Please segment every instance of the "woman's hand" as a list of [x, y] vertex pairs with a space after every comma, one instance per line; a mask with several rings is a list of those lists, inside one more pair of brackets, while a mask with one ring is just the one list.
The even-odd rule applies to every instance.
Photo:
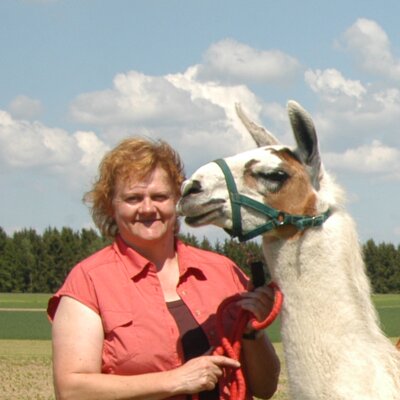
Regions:
[[233, 368], [235, 369], [240, 367], [240, 363], [233, 359], [219, 355], [205, 355], [191, 359], [181, 366], [171, 371], [170, 371], [178, 386], [178, 392], [180, 393], [191, 394], [198, 393], [202, 391], [213, 390], [218, 382], [219, 378], [222, 376], [224, 368]]
[[[273, 307], [274, 301], [274, 290], [266, 285], [262, 285], [264, 286], [259, 287], [254, 290], [242, 293], [242, 299], [238, 301], [238, 305], [244, 309], [252, 313], [258, 321], [262, 321], [268, 316], [271, 311]], [[253, 330], [249, 322], [245, 332], [247, 333]], [[251, 287], [248, 289], [252, 289]]]

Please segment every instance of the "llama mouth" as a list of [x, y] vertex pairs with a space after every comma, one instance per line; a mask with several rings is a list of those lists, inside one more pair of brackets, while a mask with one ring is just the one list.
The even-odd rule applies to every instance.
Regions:
[[196, 227], [209, 224], [213, 224], [215, 220], [223, 216], [223, 206], [225, 202], [223, 199], [210, 199], [204, 203], [198, 204], [195, 203], [192, 198], [187, 197], [183, 197], [178, 203], [177, 207], [177, 211], [179, 215], [185, 217], [185, 222], [190, 226]]
[[[221, 204], [221, 200], [217, 200], [213, 199], [212, 201], [208, 202], [208, 204], [203, 206], [201, 211], [204, 211], [201, 213], [197, 213], [192, 209], [190, 213], [182, 213], [185, 217], [185, 221], [188, 225], [196, 227], [197, 226], [212, 224], [214, 223], [216, 219], [221, 217], [223, 213]], [[208, 207], [208, 211], [203, 209]]]
[[212, 224], [217, 218], [222, 216], [222, 210], [221, 208], [217, 208], [199, 215], [191, 216], [186, 216], [185, 218], [185, 222], [190, 226], [195, 227], [210, 224]]

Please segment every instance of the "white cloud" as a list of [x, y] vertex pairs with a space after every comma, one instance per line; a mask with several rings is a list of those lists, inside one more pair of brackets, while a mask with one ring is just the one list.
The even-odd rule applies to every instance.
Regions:
[[[266, 118], [266, 126], [285, 142], [292, 137], [285, 106], [275, 103], [263, 104], [243, 82], [277, 82], [295, 75], [300, 69], [299, 61], [281, 52], [257, 50], [233, 40], [227, 39], [214, 44], [205, 52], [203, 64], [190, 67], [184, 72], [160, 76], [151, 76], [135, 71], [117, 74], [110, 89], [81, 94], [70, 105], [71, 116], [78, 122], [97, 126], [102, 137], [110, 144], [128, 135], [144, 135], [163, 138], [171, 143], [182, 155], [188, 171], [209, 160], [251, 148], [253, 143], [235, 114], [234, 103], [239, 101], [251, 118], [261, 124], [260, 117]], [[375, 85], [346, 77], [342, 72], [334, 68], [308, 69], [304, 76], [305, 81], [320, 100], [317, 110], [311, 110], [321, 141], [328, 147], [327, 161], [335, 167], [354, 171], [384, 174], [391, 164], [397, 165], [397, 152], [393, 146], [398, 134], [398, 117], [400, 113], [400, 91], [395, 88]], [[387, 37], [375, 22], [366, 20], [358, 20], [346, 33], [347, 46], [360, 52], [369, 46], [376, 47], [375, 54], [380, 50], [378, 44], [388, 47]], [[93, 166], [98, 160], [95, 155], [104, 151], [105, 145], [93, 134], [77, 132], [73, 137], [80, 152], [86, 154], [80, 158], [81, 163]], [[375, 41], [373, 46], [367, 38], [372, 36]]]
[[198, 66], [190, 67], [184, 74], [173, 74], [166, 76], [166, 79], [172, 83], [176, 87], [189, 93], [192, 101], [200, 100], [204, 103], [208, 103], [222, 109], [225, 112], [217, 117], [227, 118], [229, 124], [240, 132], [243, 128], [236, 114], [235, 107], [235, 103], [240, 102], [256, 119], [261, 109], [261, 105], [254, 94], [244, 85], [227, 85], [217, 84], [211, 81], [201, 82], [197, 80]]
[[260, 83], [286, 84], [295, 78], [300, 69], [300, 63], [294, 57], [290, 56], [279, 50], [259, 50], [231, 39], [225, 39], [211, 45], [204, 55], [202, 65], [199, 66], [197, 76], [200, 80], [225, 82], [232, 83], [249, 83], [253, 82]]
[[382, 84], [376, 85], [346, 78], [341, 72], [335, 69], [313, 70], [308, 69], [305, 74], [305, 81], [317, 95], [319, 100], [318, 111], [313, 111], [313, 118], [322, 139], [331, 147], [356, 147], [362, 143], [375, 140], [386, 140], [393, 145], [400, 145], [399, 125], [400, 105], [400, 92], [398, 88]]
[[105, 152], [109, 150], [109, 147], [104, 143], [96, 136], [94, 132], [81, 131], [77, 131], [73, 136], [75, 138], [77, 146], [81, 150], [81, 154], [80, 163], [83, 167], [89, 168], [92, 170], [96, 169], [101, 159]]
[[[134, 71], [117, 75], [114, 79], [112, 88], [107, 90], [82, 94], [71, 104], [72, 118], [81, 123], [95, 124], [101, 128], [103, 136], [111, 143], [128, 135], [146, 135], [152, 137], [160, 137], [168, 141], [181, 152], [189, 155], [190, 162], [194, 163], [211, 159], [217, 156], [230, 154], [240, 151], [245, 146], [252, 146], [251, 139], [245, 131], [235, 113], [235, 103], [240, 102], [246, 110], [256, 118], [262, 107], [254, 94], [245, 85], [221, 85], [214, 82], [199, 82], [196, 78], [197, 66], [189, 68], [185, 73], [170, 74], [163, 77], [150, 76]], [[210, 144], [205, 150], [204, 143]]]
[[[249, 81], [254, 82], [288, 82], [299, 70], [300, 66], [297, 60], [279, 51], [260, 51], [229, 39], [213, 44], [204, 55], [204, 64], [190, 67], [184, 72], [162, 76], [151, 76], [135, 71], [117, 74], [113, 81], [112, 87], [105, 90], [81, 94], [71, 103], [70, 112], [73, 119], [78, 122], [93, 125], [99, 128], [103, 137], [112, 143], [129, 135], [143, 135], [153, 137], [160, 137], [168, 141], [183, 154], [188, 155], [189, 162], [188, 169], [197, 164], [216, 157], [231, 154], [253, 146], [253, 142], [236, 116], [234, 104], [239, 101], [251, 118], [260, 123], [259, 116], [263, 111], [267, 116], [269, 108], [264, 106], [244, 83]], [[225, 79], [221, 79], [217, 83], [217, 75], [222, 72]], [[210, 144], [204, 149], [205, 143]], [[273, 119], [278, 118], [272, 114]]]
[[400, 151], [396, 148], [390, 147], [385, 145], [378, 140], [374, 140], [370, 145], [362, 145], [356, 148], [348, 149], [342, 153], [328, 153], [324, 155], [324, 161], [327, 166], [336, 170], [345, 170], [365, 174], [376, 174], [385, 178], [400, 179]]
[[319, 95], [326, 101], [331, 103], [343, 101], [346, 98], [355, 100], [359, 102], [365, 94], [367, 90], [361, 83], [360, 81], [345, 79], [341, 73], [335, 69], [327, 69], [322, 71], [318, 69], [314, 71], [310, 69], [305, 72], [305, 80], [312, 90]]
[[55, 128], [50, 128], [38, 122], [31, 122], [15, 119], [7, 112], [0, 110], [0, 161], [3, 166], [13, 168], [44, 168], [53, 172], [66, 174], [68, 180], [68, 173], [77, 176], [85, 173], [92, 173], [96, 167], [99, 159], [108, 148], [93, 132], [79, 131], [72, 135], [63, 129]]
[[40, 100], [34, 99], [24, 95], [19, 95], [10, 102], [9, 107], [9, 111], [14, 118], [21, 119], [26, 119], [30, 120], [31, 119], [36, 118], [40, 115], [43, 110], [42, 104], [41, 104]]
[[155, 126], [183, 125], [189, 122], [200, 122], [205, 119], [215, 118], [219, 111], [209, 104], [191, 98], [189, 92], [173, 85], [169, 80], [164, 77], [147, 76], [134, 70], [127, 73], [119, 73], [114, 79], [112, 89], [82, 94], [71, 104], [71, 113], [74, 119], [81, 122], [100, 125], [147, 124]]
[[[201, 66], [197, 65], [189, 68], [185, 72], [161, 76], [151, 76], [133, 71], [116, 75], [111, 89], [81, 94], [71, 105], [72, 116], [79, 122], [97, 125], [109, 144], [128, 135], [137, 134], [163, 138], [172, 144], [182, 155], [188, 171], [209, 160], [241, 151], [253, 147], [253, 143], [235, 113], [234, 103], [240, 102], [252, 120], [263, 125], [260, 116], [267, 119], [266, 126], [286, 143], [292, 143], [292, 138], [285, 106], [275, 103], [262, 103], [248, 87], [242, 84], [225, 84], [198, 79]], [[394, 88], [380, 88], [347, 78], [337, 69], [331, 68], [324, 70], [306, 70], [305, 81], [320, 98], [319, 110], [311, 111], [321, 140], [330, 151], [330, 160], [333, 164], [340, 158], [340, 166], [362, 172], [368, 166], [370, 172], [379, 173], [379, 156], [386, 148], [373, 140], [395, 137], [397, 124], [393, 123], [400, 114], [400, 91]], [[375, 144], [368, 147], [360, 145], [369, 141]], [[352, 164], [352, 160], [359, 158], [361, 153], [360, 163]], [[368, 164], [362, 163], [368, 153]], [[386, 161], [390, 158], [384, 152]]]
[[11, 115], [4, 111], [0, 111], [0, 150], [2, 157], [2, 161], [11, 166], [20, 167], [32, 167], [42, 165], [55, 165], [60, 166], [65, 164], [72, 158], [71, 145], [71, 139], [64, 130], [55, 128], [49, 128], [38, 122], [31, 122], [13, 119]]
[[390, 41], [386, 33], [379, 24], [372, 20], [360, 18], [343, 34], [342, 42], [345, 48], [349, 50], [357, 59], [364, 70], [370, 73], [377, 74], [386, 80], [391, 79], [395, 81], [400, 81], [400, 60], [392, 54]]

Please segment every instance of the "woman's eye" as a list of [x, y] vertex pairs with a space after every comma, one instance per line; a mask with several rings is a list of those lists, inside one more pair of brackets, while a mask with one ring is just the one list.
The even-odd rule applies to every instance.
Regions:
[[168, 195], [164, 194], [159, 194], [161, 195], [157, 195], [153, 196], [153, 200], [156, 201], [161, 202], [166, 200], [170, 197]]
[[137, 203], [137, 202], [141, 201], [141, 198], [138, 196], [130, 196], [126, 198], [125, 201], [131, 204]]

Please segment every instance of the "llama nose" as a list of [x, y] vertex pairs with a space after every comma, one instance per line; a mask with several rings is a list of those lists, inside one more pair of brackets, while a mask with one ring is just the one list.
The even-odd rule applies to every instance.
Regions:
[[185, 181], [182, 186], [182, 197], [184, 197], [188, 196], [192, 194], [200, 193], [202, 190], [201, 183], [197, 180], [188, 180], [190, 181]]

